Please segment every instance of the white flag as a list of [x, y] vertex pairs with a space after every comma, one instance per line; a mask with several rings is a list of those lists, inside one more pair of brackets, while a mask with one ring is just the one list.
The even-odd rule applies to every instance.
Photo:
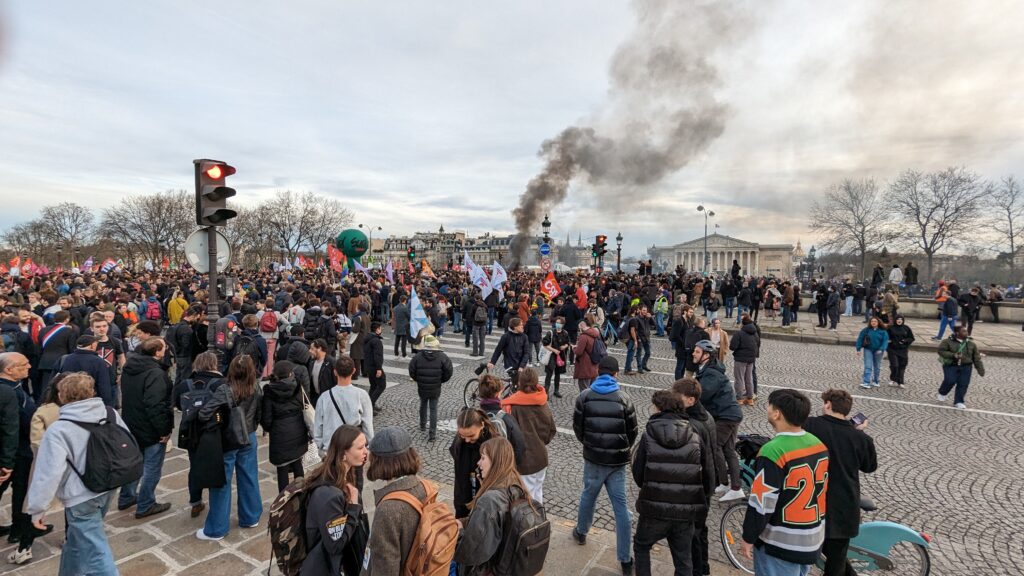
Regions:
[[464, 267], [468, 274], [476, 267], [476, 265], [468, 254], [469, 252], [464, 249]]
[[498, 291], [503, 300], [504, 294], [502, 286], [508, 279], [506, 271], [496, 260], [492, 266], [491, 282], [492, 288]]
[[478, 265], [474, 264], [470, 271], [470, 278], [474, 285], [478, 287], [481, 291], [481, 298], [486, 299], [493, 290], [491, 283], [484, 269]]

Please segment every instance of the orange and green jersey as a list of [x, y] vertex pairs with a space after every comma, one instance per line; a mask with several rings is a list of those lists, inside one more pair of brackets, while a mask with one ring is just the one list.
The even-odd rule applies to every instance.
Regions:
[[818, 438], [804, 431], [793, 433], [780, 433], [762, 447], [758, 454], [743, 530], [743, 540], [764, 548], [767, 554], [793, 563], [809, 565], [817, 560], [825, 535], [826, 494], [828, 482], [828, 449]]

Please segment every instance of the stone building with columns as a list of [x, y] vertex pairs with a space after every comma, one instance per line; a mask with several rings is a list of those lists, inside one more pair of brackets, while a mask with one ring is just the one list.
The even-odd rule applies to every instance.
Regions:
[[[789, 279], [793, 274], [793, 257], [794, 247], [790, 244], [759, 244], [715, 233], [707, 236], [708, 273], [727, 273], [731, 268], [733, 260], [738, 261], [743, 275], [768, 275]], [[648, 251], [649, 258], [653, 260], [656, 270], [671, 271], [680, 265], [688, 271], [702, 271], [702, 259], [704, 251], [704, 236], [696, 239], [671, 246], [652, 246]]]

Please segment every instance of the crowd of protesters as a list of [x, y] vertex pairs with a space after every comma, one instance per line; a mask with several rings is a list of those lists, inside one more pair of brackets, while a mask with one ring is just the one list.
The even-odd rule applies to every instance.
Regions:
[[[468, 573], [490, 573], [499, 561], [515, 562], [500, 527], [517, 503], [526, 502], [515, 521], [541, 523], [548, 446], [557, 428], [548, 404], [575, 394], [572, 428], [583, 447], [584, 473], [574, 539], [585, 545], [600, 490], [607, 491], [614, 512], [617, 557], [625, 573], [649, 574], [651, 546], [667, 538], [678, 574], [709, 574], [706, 516], [713, 497], [723, 502], [745, 499], [736, 445], [745, 410], [758, 400], [757, 363], [761, 349], [761, 321], [791, 325], [802, 311], [804, 287], [794, 280], [743, 276], [737, 265], [719, 279], [679, 270], [672, 274], [564, 275], [552, 296], [537, 273], [512, 272], [502, 289], [481, 293], [462, 272], [446, 270], [430, 277], [401, 274], [391, 282], [381, 271], [338, 278], [331, 270], [233, 271], [214, 326], [207, 319], [208, 286], [204, 277], [186, 270], [39, 275], [0, 283], [4, 353], [0, 354], [0, 491], [13, 487], [12, 524], [0, 529], [19, 548], [8, 557], [13, 564], [30, 561], [33, 540], [55, 529], [44, 521], [52, 499], [66, 509], [61, 573], [116, 574], [102, 522], [117, 490], [116, 506], [141, 519], [165, 513], [171, 504], [156, 501], [165, 455], [172, 441], [189, 454], [188, 489], [191, 518], [207, 515], [195, 538], [218, 541], [229, 534], [233, 478], [239, 530], [256, 528], [265, 513], [258, 480], [257, 429], [265, 431], [282, 498], [304, 483], [309, 505], [301, 573], [398, 574], [408, 557], [418, 523], [399, 502], [425, 510], [435, 505], [436, 489], [419, 479], [420, 463], [407, 430], [374, 427], [374, 418], [387, 409], [385, 355], [405, 357], [420, 400], [419, 429], [436, 441], [441, 387], [453, 377], [452, 364], [440, 345], [446, 330], [464, 335], [465, 345], [492, 368], [500, 362], [517, 387], [503, 399], [501, 380], [488, 374], [479, 379], [479, 405], [458, 413], [453, 444], [454, 525], [463, 533], [450, 557]], [[863, 312], [867, 324], [856, 343], [864, 358], [863, 388], [878, 386], [882, 353], [889, 353], [891, 386], [903, 387], [913, 333], [898, 312], [900, 287], [909, 280], [895, 269], [876, 283], [812, 281], [808, 287], [821, 326]], [[676, 357], [674, 384], [652, 395], [651, 417], [643, 429], [617, 377], [648, 373], [652, 338], [667, 337]], [[100, 428], [113, 437], [125, 429], [138, 447], [130, 482], [101, 490], [84, 455]], [[939, 400], [956, 387], [956, 407], [962, 408], [973, 368], [983, 375], [982, 356], [969, 336], [973, 323], [965, 320], [938, 349], [945, 369]], [[763, 500], [751, 496], [749, 540], [762, 560], [806, 564], [811, 556], [763, 539], [771, 530], [786, 531]], [[768, 399], [769, 419], [776, 430], [794, 436], [807, 418], [807, 398], [790, 390]], [[943, 282], [935, 296], [952, 317], [975, 314], [982, 301], [977, 288], [963, 301]], [[372, 528], [362, 512], [363, 478], [389, 483], [374, 494], [377, 512]], [[635, 533], [625, 495], [629, 475], [640, 486]], [[779, 443], [776, 450], [826, 450], [812, 437]], [[428, 325], [415, 334], [410, 328], [413, 289]], [[800, 528], [821, 545], [825, 532], [820, 518]], [[784, 481], [788, 472], [758, 460], [774, 481]], [[838, 415], [850, 410], [838, 391], [830, 402]], [[488, 356], [484, 338], [497, 329], [502, 337]], [[625, 345], [623, 370], [606, 346]]]

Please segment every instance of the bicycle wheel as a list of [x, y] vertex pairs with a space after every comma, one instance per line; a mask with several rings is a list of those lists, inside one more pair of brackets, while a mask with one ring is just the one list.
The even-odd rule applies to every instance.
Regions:
[[464, 406], [467, 408], [478, 406], [478, 378], [473, 378], [466, 382], [464, 389]]
[[735, 567], [749, 574], [754, 574], [753, 561], [743, 557], [741, 552], [743, 524], [747, 506], [747, 502], [737, 502], [729, 507], [723, 512], [720, 524], [720, 537], [726, 557]]
[[900, 541], [893, 544], [887, 555], [888, 559], [892, 562], [892, 569], [882, 569], [873, 562], [866, 561], [851, 552], [849, 560], [852, 567], [859, 573], [867, 573], [882, 572], [888, 574], [903, 576], [930, 576], [930, 557], [927, 547], [907, 541]]

